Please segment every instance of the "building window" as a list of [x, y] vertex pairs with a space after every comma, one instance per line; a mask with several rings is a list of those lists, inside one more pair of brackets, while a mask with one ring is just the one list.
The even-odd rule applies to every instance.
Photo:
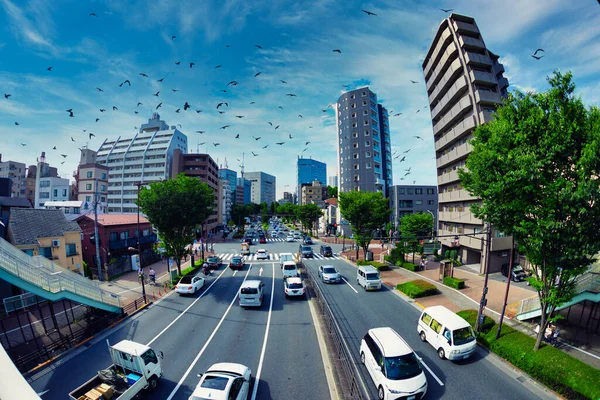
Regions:
[[413, 195], [414, 191], [413, 188], [407, 188], [407, 194], [412, 195]]
[[427, 190], [427, 194], [429, 195], [433, 195], [434, 193], [434, 189], [432, 188], [428, 188]]
[[53, 197], [56, 198], [58, 197], [58, 189], [54, 189], [53, 192]]
[[358, 159], [359, 157], [358, 153], [354, 153], [353, 156], [354, 159]]
[[415, 200], [414, 204], [417, 205], [422, 205], [423, 203], [423, 201], [421, 200]]
[[353, 138], [358, 138], [358, 132], [353, 132]]
[[366, 96], [367, 94], [366, 90], [365, 92], [364, 90], [362, 93], [362, 96]]
[[106, 173], [102, 173], [101, 178], [102, 180], [106, 180]]
[[90, 184], [86, 184], [86, 190], [91, 190], [92, 189], [92, 185]]
[[90, 202], [91, 200], [91, 196], [86, 196], [86, 202]]
[[73, 209], [73, 213], [76, 214], [80, 214], [80, 208], [78, 207], [74, 207]]
[[87, 174], [87, 178], [91, 178], [93, 177], [93, 173], [92, 171], [88, 171]]
[[62, 195], [63, 197], [67, 197], [68, 191], [67, 189], [63, 189], [62, 191]]
[[350, 97], [350, 99], [355, 99], [355, 94], [352, 94]]
[[370, 145], [370, 141], [366, 140], [368, 141], [365, 141], [365, 147], [369, 147]]
[[77, 255], [76, 249], [77, 251], [76, 244], [74, 243], [67, 243], [66, 246], [66, 256], [69, 257]]
[[369, 162], [368, 161], [365, 165], [365, 166], [367, 169], [371, 169], [371, 163]]
[[363, 114], [364, 116], [368, 115], [368, 110], [363, 110]]
[[405, 193], [405, 189], [403, 188], [399, 188], [398, 193], [399, 194], [400, 194], [404, 195]]
[[353, 168], [355, 169], [353, 170], [359, 170], [359, 164], [354, 164]]
[[370, 159], [371, 155], [371, 152], [365, 152], [365, 157], [369, 157]]
[[369, 125], [369, 120], [365, 120], [364, 123], [365, 126]]
[[415, 194], [418, 195], [422, 195], [423, 193], [423, 189], [421, 188], [416, 188], [415, 190]]
[[100, 197], [100, 201], [103, 202], [107, 201], [106, 200], [106, 198], [104, 197]]
[[358, 179], [360, 178], [359, 175], [354, 175], [354, 180], [355, 182], [360, 180]]
[[356, 113], [352, 113], [351, 116], [352, 118], [356, 118]]
[[40, 247], [39, 250], [39, 255], [40, 255], [50, 260], [52, 259], [52, 251], [51, 247]]
[[358, 148], [358, 146], [359, 148], [358, 143], [353, 143], [353, 148]]
[[433, 200], [427, 200], [427, 204], [430, 205], [434, 205], [435, 203], [435, 201]]
[[356, 128], [357, 127], [357, 123], [355, 122], [353, 122], [352, 125], [353, 128]]
[[370, 131], [368, 130], [367, 129], [364, 133], [365, 136], [370, 136]]
[[495, 231], [495, 237], [497, 238], [501, 238], [506, 237], [506, 234], [502, 232], [499, 231]]
[[101, 186], [101, 191], [103, 191], [103, 192], [107, 190], [107, 187], [104, 185]]

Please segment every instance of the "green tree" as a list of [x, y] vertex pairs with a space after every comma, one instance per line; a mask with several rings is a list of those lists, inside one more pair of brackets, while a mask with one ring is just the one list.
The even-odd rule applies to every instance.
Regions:
[[238, 205], [240, 204], [233, 204], [231, 210], [231, 217], [234, 222], [239, 225], [243, 227], [244, 223], [245, 217], [250, 217], [254, 210], [253, 206], [250, 204]]
[[175, 179], [152, 183], [147, 187], [141, 188], [139, 195], [139, 207], [159, 233], [160, 238], [168, 254], [176, 260], [178, 272], [181, 273], [181, 261], [190, 251], [185, 247], [194, 241], [196, 226], [202, 224], [212, 214], [215, 197], [211, 188], [206, 184], [197, 179], [188, 177], [180, 173]]
[[471, 142], [472, 150], [466, 162], [466, 169], [459, 171], [463, 186], [472, 194], [482, 199], [481, 204], [471, 207], [472, 214], [492, 224], [496, 229], [513, 236], [533, 267], [534, 275], [529, 281], [537, 291], [541, 306], [541, 318], [539, 334], [534, 349], [538, 349], [547, 324], [558, 306], [571, 299], [575, 292], [575, 278], [584, 272], [600, 249], [600, 231], [597, 224], [600, 219], [600, 112], [596, 106], [587, 110], [580, 98], [574, 95], [575, 89], [571, 73], [563, 74], [557, 72], [547, 78], [550, 88], [545, 92], [524, 94], [519, 92], [510, 95], [504, 105], [497, 110], [495, 120], [477, 129]]
[[304, 230], [310, 232], [310, 235], [313, 235], [313, 228], [315, 224], [319, 219], [322, 215], [322, 209], [314, 203], [303, 205], [296, 207], [296, 214], [302, 225]]
[[[412, 214], [408, 214], [402, 217], [400, 221], [400, 226], [399, 228], [402, 236], [409, 237], [423, 237], [428, 236], [431, 234], [433, 223], [433, 219], [430, 213], [416, 213]], [[419, 246], [419, 238], [410, 238], [401, 240], [408, 243], [413, 255], [413, 264], [415, 260], [415, 253]]]
[[[388, 200], [384, 198], [381, 192], [352, 191], [340, 193], [339, 204], [341, 213], [346, 220], [350, 223], [356, 244], [362, 248], [365, 255], [368, 250], [368, 246], [373, 238], [373, 231], [387, 222], [389, 218], [390, 212]], [[358, 246], [357, 248], [357, 259], [358, 257]]]
[[337, 198], [338, 196], [338, 189], [337, 187], [333, 187], [328, 185], [327, 187], [328, 197], [331, 198]]
[[269, 207], [269, 211], [271, 214], [275, 214], [276, 212], [276, 207], [277, 203], [276, 202], [272, 202]]

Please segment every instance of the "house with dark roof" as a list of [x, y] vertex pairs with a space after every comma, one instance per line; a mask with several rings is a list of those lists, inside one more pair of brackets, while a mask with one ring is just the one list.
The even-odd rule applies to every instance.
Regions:
[[51, 210], [27, 208], [13, 208], [11, 212], [7, 238], [9, 242], [31, 256], [41, 255], [68, 269], [78, 272], [82, 272], [83, 266], [82, 262], [81, 231], [78, 224], [72, 221], [68, 221], [61, 210]]

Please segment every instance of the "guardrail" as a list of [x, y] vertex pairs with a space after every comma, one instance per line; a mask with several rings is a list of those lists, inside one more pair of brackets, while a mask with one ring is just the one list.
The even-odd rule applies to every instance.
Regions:
[[337, 362], [335, 370], [337, 371], [340, 379], [339, 385], [341, 397], [345, 399], [355, 399], [364, 400], [368, 399], [368, 395], [364, 393], [359, 385], [355, 366], [352, 360], [352, 356], [348, 348], [343, 339], [341, 330], [330, 307], [324, 297], [323, 293], [318, 284], [312, 283], [315, 281], [313, 273], [302, 263], [302, 276], [305, 282], [309, 281], [309, 293], [315, 300], [330, 338], [331, 345], [330, 354], [334, 357]]

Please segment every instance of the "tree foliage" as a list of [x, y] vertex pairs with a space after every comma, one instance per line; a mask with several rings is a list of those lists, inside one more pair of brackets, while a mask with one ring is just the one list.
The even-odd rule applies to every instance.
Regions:
[[575, 278], [584, 271], [600, 248], [600, 232], [597, 222], [600, 218], [600, 113], [597, 107], [586, 109], [580, 98], [574, 95], [575, 87], [570, 73], [564, 74], [557, 72], [547, 80], [551, 86], [546, 92], [525, 94], [518, 92], [510, 95], [504, 106], [498, 109], [495, 120], [478, 128], [471, 143], [473, 149], [466, 162], [467, 169], [459, 171], [463, 186], [472, 194], [481, 198], [483, 203], [470, 209], [475, 215], [489, 222], [497, 229], [513, 236], [533, 266], [535, 274], [529, 281], [537, 291], [541, 305], [541, 327], [535, 349], [539, 348], [543, 332], [556, 307], [572, 298], [575, 291]]
[[314, 203], [304, 205], [296, 206], [296, 215], [298, 219], [301, 223], [305, 231], [310, 231], [310, 234], [313, 235], [313, 229], [314, 225], [319, 219], [323, 214], [322, 209]]
[[339, 204], [341, 213], [350, 224], [356, 244], [362, 248], [366, 256], [369, 244], [373, 238], [373, 231], [383, 226], [389, 219], [390, 211], [388, 201], [380, 192], [351, 191], [340, 193]]
[[178, 271], [181, 275], [181, 259], [190, 252], [185, 248], [194, 240], [196, 226], [203, 223], [212, 214], [215, 197], [211, 188], [206, 184], [197, 179], [188, 177], [180, 173], [176, 178], [165, 181], [152, 183], [147, 187], [142, 187], [139, 194], [139, 203], [140, 209], [148, 218], [154, 227], [158, 229], [160, 238], [168, 254], [176, 260]]
[[338, 196], [338, 187], [333, 187], [328, 185], [327, 188], [328, 197], [331, 198], [337, 198]]
[[[399, 228], [402, 236], [411, 237], [421, 237], [430, 236], [433, 228], [433, 218], [431, 214], [427, 213], [415, 213], [404, 215], [401, 219]], [[419, 246], [419, 238], [406, 238], [401, 241], [408, 243], [408, 247], [413, 253], [413, 263], [414, 261], [414, 254]]]

